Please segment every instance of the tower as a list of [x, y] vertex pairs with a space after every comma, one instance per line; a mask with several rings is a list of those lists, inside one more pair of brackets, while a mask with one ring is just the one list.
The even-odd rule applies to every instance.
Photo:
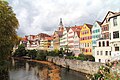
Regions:
[[59, 28], [58, 31], [63, 31], [64, 30], [62, 20], [62, 18], [60, 18]]

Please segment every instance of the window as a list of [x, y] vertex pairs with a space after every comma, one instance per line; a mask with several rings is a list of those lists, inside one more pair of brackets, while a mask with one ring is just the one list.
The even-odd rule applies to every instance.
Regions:
[[101, 47], [101, 42], [99, 42], [99, 47]]
[[107, 41], [106, 44], [106, 46], [109, 46], [109, 41]]
[[89, 47], [89, 43], [87, 43], [87, 47]]
[[115, 47], [115, 51], [119, 51], [119, 47]]
[[103, 55], [103, 52], [101, 50], [101, 55]]
[[92, 39], [92, 36], [90, 36], [90, 39]]
[[86, 48], [86, 44], [85, 42], [85, 46]]
[[99, 51], [97, 51], [97, 55], [99, 55]]
[[105, 54], [108, 55], [108, 51], [106, 51]]
[[100, 32], [99, 28], [98, 31], [99, 32]]
[[111, 51], [109, 51], [109, 55], [111, 56]]
[[115, 31], [114, 33], [113, 31], [113, 39], [118, 38], [119, 38], [119, 31]]
[[102, 44], [104, 48], [105, 45], [105, 42], [103, 40]]
[[113, 20], [113, 26], [117, 26], [117, 17], [114, 17]]

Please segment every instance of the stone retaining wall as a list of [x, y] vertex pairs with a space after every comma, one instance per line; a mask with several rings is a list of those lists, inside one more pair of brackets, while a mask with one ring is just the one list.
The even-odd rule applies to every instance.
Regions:
[[47, 60], [50, 62], [52, 62], [56, 64], [57, 65], [61, 65], [63, 67], [68, 67], [73, 70], [79, 71], [87, 74], [92, 74], [97, 73], [97, 72], [99, 68], [99, 66], [104, 65], [104, 64], [96, 62], [85, 61], [77, 60], [72, 60], [63, 58], [55, 57], [47, 56]]

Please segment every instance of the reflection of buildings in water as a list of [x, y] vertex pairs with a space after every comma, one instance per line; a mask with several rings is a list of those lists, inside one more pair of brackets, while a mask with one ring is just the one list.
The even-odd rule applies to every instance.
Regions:
[[39, 80], [49, 80], [48, 72], [48, 68], [44, 68], [41, 70], [39, 70], [38, 74]]
[[27, 61], [26, 63], [26, 72], [30, 71], [29, 70], [29, 65]]
[[57, 66], [57, 68], [55, 68], [49, 71], [50, 73], [49, 74], [50, 80], [61, 80], [60, 74], [60, 70]]
[[[61, 80], [60, 75], [60, 71], [59, 67], [57, 67], [54, 65], [47, 67], [42, 68], [44, 69], [40, 69], [36, 70], [39, 71], [37, 73], [37, 77], [38, 75], [39, 80]], [[54, 66], [54, 67], [53, 68], [53, 66]], [[50, 71], [50, 69], [51, 69], [51, 70]]]
[[15, 61], [13, 57], [12, 60], [12, 66], [15, 66]]

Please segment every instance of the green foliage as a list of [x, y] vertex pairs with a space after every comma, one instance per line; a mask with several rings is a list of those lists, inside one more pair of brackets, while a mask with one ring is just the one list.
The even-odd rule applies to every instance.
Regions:
[[99, 78], [103, 77], [103, 75], [99, 73], [95, 74], [94, 75], [94, 79], [97, 80]]
[[119, 69], [120, 64], [119, 66], [120, 62], [116, 61], [112, 62], [109, 62], [105, 64], [107, 65], [101, 66], [100, 65], [98, 72], [97, 73], [93, 75], [92, 80], [120, 80], [120, 67]]
[[35, 59], [37, 55], [37, 51], [35, 49], [33, 50], [29, 50], [27, 51], [27, 55], [33, 59]]
[[25, 49], [25, 46], [22, 44], [18, 46], [18, 50], [17, 48], [14, 54], [14, 56], [19, 57], [26, 56], [27, 52]]
[[83, 54], [79, 54], [79, 56], [78, 56], [80, 60], [87, 60], [87, 57]]
[[8, 2], [1, 0], [0, 1], [0, 60], [5, 60], [9, 58], [10, 54], [11, 53], [17, 37], [16, 30], [17, 29], [19, 24], [17, 19], [16, 16], [12, 10], [12, 9], [8, 4]]
[[73, 59], [86, 61], [89, 60], [90, 61], [94, 61], [94, 57], [92, 56], [87, 56], [83, 54], [81, 54], [77, 57], [73, 56], [66, 56], [67, 59]]
[[6, 71], [8, 70], [9, 62], [5, 60], [4, 61], [0, 61], [0, 74], [3, 70]]
[[36, 59], [39, 60], [46, 60], [47, 52], [48, 51], [45, 51], [41, 50], [37, 52], [37, 56]]
[[59, 50], [55, 49], [56, 50], [50, 51], [48, 52], [48, 56], [55, 56], [53, 57], [58, 56], [59, 56], [59, 52], [60, 54]]

